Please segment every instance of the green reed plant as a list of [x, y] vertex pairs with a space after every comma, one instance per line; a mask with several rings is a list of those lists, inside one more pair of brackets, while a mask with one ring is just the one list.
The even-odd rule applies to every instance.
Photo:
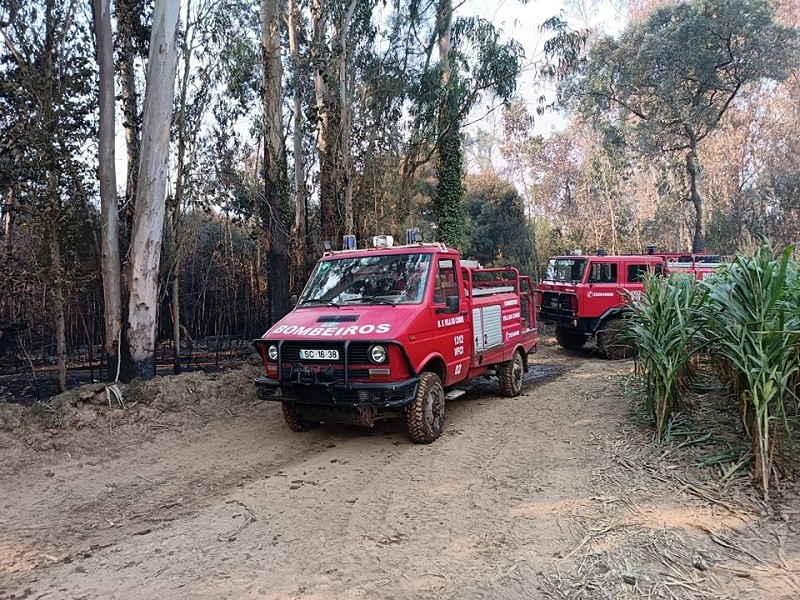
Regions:
[[683, 274], [673, 274], [668, 278], [650, 276], [645, 279], [643, 296], [634, 301], [628, 332], [636, 347], [636, 367], [645, 384], [647, 408], [655, 419], [656, 437], [663, 440], [671, 415], [676, 411], [683, 409], [683, 394], [686, 388], [693, 359], [704, 350], [708, 343], [706, 335], [708, 312], [701, 309], [706, 301], [707, 289], [696, 284], [693, 277]]
[[792, 456], [791, 440], [792, 426], [787, 411], [789, 403], [796, 399], [795, 390], [800, 352], [800, 309], [798, 302], [797, 262], [792, 260], [793, 246], [777, 255], [769, 244], [763, 244], [752, 257], [737, 257], [719, 273], [703, 282], [709, 298], [708, 313], [714, 330], [712, 352], [725, 359], [733, 370], [732, 389], [739, 398], [745, 430], [750, 439], [755, 460], [755, 474], [766, 499], [771, 478], [791, 468]]

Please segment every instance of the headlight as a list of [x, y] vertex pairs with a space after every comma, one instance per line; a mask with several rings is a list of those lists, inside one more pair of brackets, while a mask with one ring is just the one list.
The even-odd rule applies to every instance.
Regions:
[[273, 344], [269, 346], [267, 353], [268, 358], [273, 361], [276, 361], [278, 357], [278, 351], [277, 346]]
[[387, 358], [387, 351], [385, 347], [380, 345], [375, 345], [370, 347], [369, 352], [370, 357], [371, 361], [375, 363], [380, 364], [385, 362]]

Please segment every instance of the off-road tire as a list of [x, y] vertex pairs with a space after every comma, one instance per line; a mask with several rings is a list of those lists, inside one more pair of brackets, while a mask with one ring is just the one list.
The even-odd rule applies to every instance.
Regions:
[[586, 344], [586, 335], [581, 332], [577, 332], [560, 326], [556, 326], [555, 335], [557, 343], [562, 347], [569, 350], [579, 350]]
[[524, 359], [521, 353], [517, 350], [511, 360], [504, 362], [499, 365], [499, 371], [498, 375], [500, 383], [500, 389], [503, 396], [510, 397], [515, 397], [521, 394], [523, 385], [525, 370], [525, 366]]
[[632, 341], [625, 336], [625, 330], [627, 325], [624, 319], [620, 318], [614, 318], [605, 321], [598, 330], [595, 335], [598, 349], [606, 358], [613, 360], [618, 360], [630, 358], [633, 354], [634, 350]]
[[407, 427], [411, 440], [418, 444], [428, 444], [439, 438], [443, 430], [445, 409], [445, 393], [440, 379], [437, 374], [430, 372], [423, 372], [420, 376], [420, 380], [415, 398], [406, 408], [406, 415]]
[[289, 403], [284, 402], [282, 405], [283, 416], [287, 426], [294, 432], [303, 432], [308, 431], [318, 426], [319, 422], [309, 421], [303, 417], [295, 406]]

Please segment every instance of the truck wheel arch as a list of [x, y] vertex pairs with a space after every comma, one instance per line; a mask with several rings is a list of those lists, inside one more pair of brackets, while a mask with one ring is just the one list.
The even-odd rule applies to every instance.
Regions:
[[615, 307], [609, 309], [600, 316], [597, 320], [597, 324], [592, 333], [593, 334], [602, 329], [607, 322], [613, 319], [621, 319], [631, 312], [631, 309], [627, 307]]
[[443, 386], [447, 386], [447, 373], [446, 364], [442, 356], [437, 354], [430, 355], [422, 362], [423, 366], [419, 369], [419, 373], [428, 372], [435, 373], [439, 378]]

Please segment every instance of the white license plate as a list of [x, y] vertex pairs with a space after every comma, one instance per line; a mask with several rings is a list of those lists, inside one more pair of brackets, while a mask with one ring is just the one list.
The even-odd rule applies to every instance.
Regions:
[[339, 351], [336, 349], [301, 349], [299, 352], [300, 359], [315, 360], [339, 360]]

